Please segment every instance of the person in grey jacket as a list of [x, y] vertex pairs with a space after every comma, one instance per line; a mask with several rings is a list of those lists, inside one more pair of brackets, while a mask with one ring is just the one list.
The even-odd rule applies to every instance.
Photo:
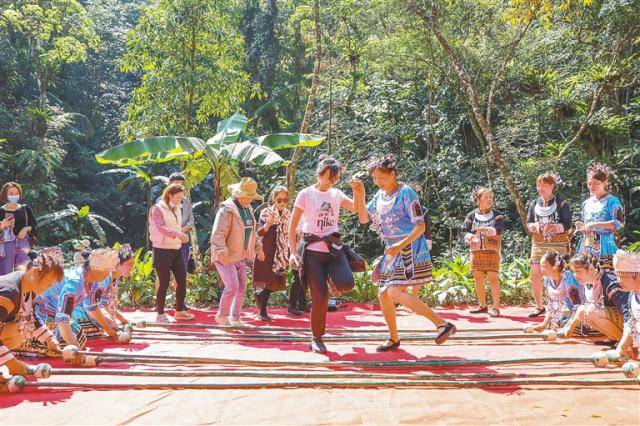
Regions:
[[257, 229], [253, 210], [250, 205], [253, 200], [262, 200], [262, 196], [257, 193], [258, 184], [252, 179], [245, 176], [239, 183], [228, 186], [232, 197], [220, 204], [213, 226], [211, 237], [211, 259], [222, 280], [224, 288], [215, 319], [218, 324], [222, 325], [241, 326], [240, 314], [247, 287], [247, 264], [253, 263], [256, 257], [260, 260], [264, 260], [264, 254], [260, 240], [257, 236]]

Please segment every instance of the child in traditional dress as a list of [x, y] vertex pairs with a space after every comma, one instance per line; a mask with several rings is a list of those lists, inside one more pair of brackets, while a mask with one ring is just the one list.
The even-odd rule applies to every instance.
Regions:
[[609, 269], [600, 268], [598, 258], [590, 253], [585, 254], [581, 253], [572, 257], [570, 262], [575, 278], [583, 287], [586, 302], [578, 307], [575, 314], [561, 332], [560, 336], [571, 337], [574, 329], [580, 322], [603, 333], [609, 340], [617, 342], [622, 337], [623, 315], [627, 311], [629, 300], [628, 293], [623, 290], [615, 274]]
[[566, 261], [563, 255], [555, 251], [551, 251], [544, 254], [540, 260], [540, 265], [543, 276], [543, 284], [547, 294], [547, 303], [545, 309], [545, 317], [542, 323], [535, 326], [531, 327], [531, 331], [541, 332], [546, 329], [550, 329], [557, 330], [563, 326], [571, 316], [574, 310], [581, 304], [583, 299], [581, 286], [575, 278], [573, 274], [566, 266]]

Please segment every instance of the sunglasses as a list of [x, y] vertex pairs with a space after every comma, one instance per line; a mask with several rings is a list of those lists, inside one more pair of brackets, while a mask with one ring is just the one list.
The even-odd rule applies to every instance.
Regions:
[[278, 198], [274, 201], [279, 204], [288, 202], [289, 200], [289, 198]]

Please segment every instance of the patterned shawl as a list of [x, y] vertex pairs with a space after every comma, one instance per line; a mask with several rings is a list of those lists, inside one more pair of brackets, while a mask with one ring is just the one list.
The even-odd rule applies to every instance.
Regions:
[[276, 249], [272, 269], [276, 275], [283, 275], [290, 265], [288, 261], [290, 254], [290, 250], [288, 240], [288, 230], [291, 214], [289, 210], [285, 207], [281, 215], [275, 204], [262, 210], [260, 214], [260, 223], [263, 224], [269, 221], [270, 217], [276, 224]]

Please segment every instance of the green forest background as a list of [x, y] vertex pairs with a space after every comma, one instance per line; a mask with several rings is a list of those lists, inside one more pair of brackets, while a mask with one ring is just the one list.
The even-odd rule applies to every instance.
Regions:
[[[200, 259], [204, 259], [215, 208], [225, 194], [223, 188], [242, 174], [255, 177], [263, 193], [282, 183], [299, 188], [313, 181], [316, 158], [328, 152], [346, 164], [345, 178], [363, 171], [363, 162], [374, 153], [394, 153], [399, 160], [401, 179], [417, 188], [431, 214], [434, 229], [435, 283], [421, 295], [438, 303], [465, 301], [474, 293], [459, 229], [465, 214], [473, 207], [472, 190], [478, 185], [490, 185], [496, 193], [496, 207], [506, 213], [508, 230], [504, 242], [503, 292], [508, 302], [528, 301], [528, 239], [521, 220], [525, 207], [535, 195], [535, 176], [554, 169], [564, 178], [559, 194], [570, 201], [577, 219], [581, 200], [586, 199], [585, 168], [591, 161], [604, 161], [616, 170], [613, 191], [624, 203], [628, 222], [618, 241], [625, 248], [640, 239], [640, 0], [493, 0], [471, 1], [373, 0], [0, 0], [0, 180], [18, 180], [40, 219], [39, 244], [68, 244], [80, 236], [93, 239], [95, 245], [125, 242], [145, 249], [147, 207], [160, 193], [170, 172], [187, 170], [197, 219]], [[214, 135], [219, 122], [238, 111], [249, 117], [243, 139], [275, 133], [311, 133], [326, 137], [321, 145], [278, 150], [284, 162], [249, 161], [218, 153], [204, 166], [194, 157], [126, 166], [98, 164], [96, 153], [139, 138], [163, 135], [193, 136], [206, 140]], [[142, 249], [133, 278], [122, 288], [124, 302], [145, 305], [153, 296], [150, 256]], [[382, 251], [375, 235], [346, 215], [343, 219], [347, 241], [372, 262]], [[215, 296], [214, 273], [192, 274], [189, 296], [193, 303], [209, 304]], [[366, 301], [375, 299], [376, 289], [363, 275], [350, 298]], [[369, 194], [375, 192], [371, 180], [366, 181]]]

